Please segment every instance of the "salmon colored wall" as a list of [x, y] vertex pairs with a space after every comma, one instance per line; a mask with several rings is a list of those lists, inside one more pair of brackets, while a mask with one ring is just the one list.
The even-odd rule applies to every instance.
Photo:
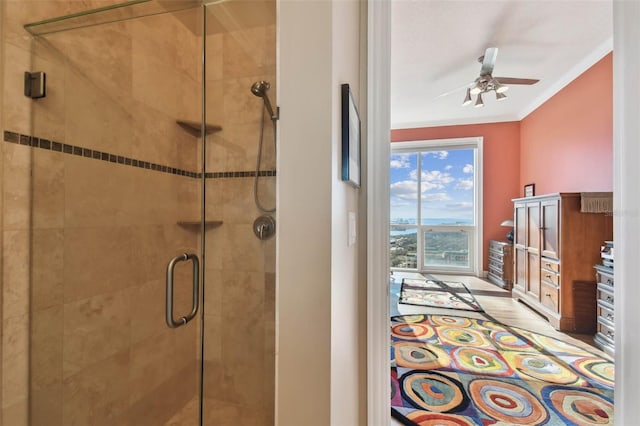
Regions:
[[435, 127], [427, 128], [399, 129], [391, 131], [391, 142], [483, 136], [483, 219], [484, 259], [483, 271], [488, 269], [486, 252], [488, 245], [488, 241], [492, 239], [505, 240], [505, 236], [509, 229], [499, 225], [502, 221], [513, 217], [513, 206], [511, 199], [521, 195], [521, 187], [519, 181], [519, 164], [517, 160], [520, 156], [520, 122], [500, 123]]
[[610, 53], [521, 121], [520, 156], [520, 187], [528, 183], [535, 183], [535, 194], [559, 192], [612, 191], [613, 119], [613, 85], [612, 54]]
[[[535, 194], [559, 192], [612, 191], [613, 119], [613, 82], [612, 54], [610, 53], [526, 117], [520, 122], [497, 123], [391, 130], [391, 142], [483, 136], [484, 143], [483, 186], [484, 251], [491, 239], [503, 240], [507, 230], [499, 225], [504, 219], [513, 217], [512, 198], [521, 196], [524, 184], [535, 183]], [[487, 270], [486, 252], [483, 270]]]

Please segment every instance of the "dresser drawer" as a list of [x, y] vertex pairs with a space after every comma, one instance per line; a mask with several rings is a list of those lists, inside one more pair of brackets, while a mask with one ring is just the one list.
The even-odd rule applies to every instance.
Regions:
[[496, 274], [492, 271], [489, 271], [488, 276], [488, 280], [501, 286], [505, 285], [506, 284], [501, 274]]
[[560, 272], [560, 264], [559, 262], [550, 260], [546, 258], [542, 258], [541, 261], [541, 268], [548, 271], [558, 273]]
[[613, 309], [614, 302], [614, 298], [613, 289], [609, 286], [605, 284], [598, 283], [597, 288], [597, 298], [599, 302], [604, 302], [606, 306], [611, 306]]
[[612, 307], [605, 304], [599, 301], [597, 305], [597, 311], [598, 321], [602, 320], [602, 322], [607, 323], [613, 327], [614, 323], [614, 312]]
[[541, 270], [541, 277], [542, 281], [552, 285], [556, 287], [558, 287], [560, 283], [559, 275], [556, 273], [545, 270]]
[[614, 327], [610, 327], [610, 326], [599, 320], [597, 329], [599, 334], [602, 336], [612, 344], [614, 343], [615, 339]]
[[594, 335], [594, 341], [598, 347], [608, 354], [612, 357], [616, 356], [615, 355], [614, 342], [609, 340], [610, 339], [606, 337], [599, 332]]
[[558, 287], [549, 284], [543, 281], [541, 282], [540, 293], [541, 303], [546, 307], [554, 312], [559, 312], [559, 292]]
[[504, 256], [502, 252], [498, 252], [491, 250], [490, 250], [488, 254], [488, 256], [489, 260], [493, 260], [502, 263], [503, 261]]
[[490, 264], [489, 267], [489, 273], [501, 279], [503, 279], [503, 271], [501, 267], [497, 267], [493, 265]]
[[510, 253], [511, 247], [511, 245], [507, 243], [494, 240], [490, 240], [489, 243], [489, 250], [493, 250], [497, 252], [504, 253]]
[[502, 270], [504, 266], [503, 262], [500, 260], [489, 259], [488, 265], [490, 268], [494, 268]]
[[596, 274], [597, 282], [600, 283], [604, 284], [608, 286], [613, 287], [614, 283], [614, 277], [603, 273], [597, 270]]

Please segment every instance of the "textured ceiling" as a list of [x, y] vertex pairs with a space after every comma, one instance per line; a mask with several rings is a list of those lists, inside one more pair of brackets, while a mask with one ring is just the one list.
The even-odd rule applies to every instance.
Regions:
[[[391, 62], [391, 128], [403, 128], [520, 120], [609, 52], [612, 48], [612, 2], [603, 0], [579, 1], [523, 1], [393, 0], [392, 5]], [[485, 107], [461, 106], [465, 93], [463, 85], [473, 82], [481, 70], [477, 59], [489, 47], [499, 47], [493, 76], [540, 79], [534, 86], [510, 86], [506, 100], [497, 103], [493, 92], [483, 96]], [[461, 89], [447, 96], [438, 96], [457, 88]]]

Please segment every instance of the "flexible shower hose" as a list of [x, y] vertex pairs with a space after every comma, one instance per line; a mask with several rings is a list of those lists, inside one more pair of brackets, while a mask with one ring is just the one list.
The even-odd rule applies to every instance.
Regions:
[[[261, 163], [262, 151], [264, 135], [264, 113], [266, 109], [265, 101], [263, 97], [263, 102], [260, 114], [260, 127], [258, 148], [256, 168], [253, 190], [254, 194], [254, 201], [258, 209], [265, 213], [270, 213], [275, 212], [276, 208], [275, 206], [270, 209], [263, 207], [259, 200], [258, 191], [258, 186]], [[270, 117], [272, 123], [273, 131], [274, 152], [277, 157], [276, 142], [276, 124], [274, 119]]]

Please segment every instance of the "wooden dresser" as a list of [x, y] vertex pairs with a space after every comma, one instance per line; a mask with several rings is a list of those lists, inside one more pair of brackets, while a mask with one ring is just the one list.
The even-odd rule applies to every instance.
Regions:
[[593, 280], [593, 265], [599, 262], [600, 254], [599, 248], [603, 240], [612, 240], [613, 230], [612, 216], [600, 213], [581, 213], [581, 193], [560, 193], [533, 197], [514, 199], [514, 272], [513, 297], [523, 302], [547, 318], [554, 328], [565, 331], [589, 332], [595, 329], [596, 295], [596, 284]]
[[489, 241], [488, 264], [488, 280], [497, 285], [507, 290], [511, 290], [513, 279], [513, 266], [512, 245], [507, 242], [492, 240]]

